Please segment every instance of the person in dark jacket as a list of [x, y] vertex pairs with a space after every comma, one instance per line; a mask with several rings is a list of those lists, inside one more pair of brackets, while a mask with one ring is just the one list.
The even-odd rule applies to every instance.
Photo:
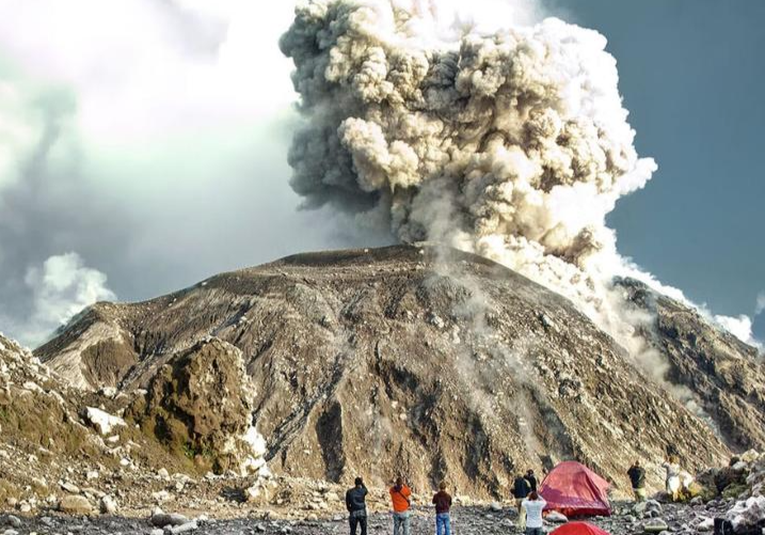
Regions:
[[522, 507], [522, 502], [530, 494], [530, 487], [529, 483], [522, 474], [518, 474], [514, 481], [513, 494], [515, 498], [518, 511], [518, 527], [522, 532], [525, 528], [525, 511]]
[[346, 507], [349, 513], [350, 531], [351, 535], [356, 535], [357, 525], [361, 525], [361, 535], [367, 535], [367, 515], [365, 499], [368, 492], [361, 477], [355, 478], [355, 486], [347, 491], [345, 499], [346, 503]]
[[645, 484], [645, 470], [640, 465], [639, 460], [636, 460], [627, 472], [630, 479], [636, 502], [645, 501], [646, 497]]
[[439, 491], [433, 496], [432, 503], [435, 504], [436, 512], [436, 535], [444, 535], [450, 535], [450, 508], [452, 504], [452, 498], [446, 491], [446, 483], [442, 481], [439, 485]]
[[532, 469], [528, 469], [525, 478], [528, 481], [530, 489], [530, 492], [537, 492], [537, 480], [535, 476], [534, 472]]

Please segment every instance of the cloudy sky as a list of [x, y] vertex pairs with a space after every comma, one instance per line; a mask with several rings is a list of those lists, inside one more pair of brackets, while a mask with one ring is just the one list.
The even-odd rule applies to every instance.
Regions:
[[[0, 0], [0, 330], [32, 345], [82, 307], [98, 299], [140, 300], [181, 288], [215, 273], [264, 262], [290, 253], [334, 247], [383, 243], [387, 237], [355, 232], [328, 212], [297, 211], [300, 200], [290, 189], [286, 152], [295, 123], [289, 61], [281, 56], [276, 42], [291, 21], [293, 2], [269, 2], [267, 12], [250, 0]], [[619, 66], [622, 91], [641, 155], [654, 157], [660, 167], [647, 187], [620, 202], [610, 221], [619, 235], [619, 249], [664, 282], [683, 289], [688, 297], [721, 315], [754, 317], [755, 333], [765, 337], [765, 316], [756, 317], [758, 295], [765, 290], [765, 255], [761, 210], [765, 195], [765, 178], [758, 160], [764, 148], [765, 107], [760, 97], [765, 68], [758, 55], [765, 47], [765, 2], [746, 0], [724, 5], [710, 0], [645, 1], [581, 0], [545, 4], [523, 16], [554, 15], [604, 33]]]

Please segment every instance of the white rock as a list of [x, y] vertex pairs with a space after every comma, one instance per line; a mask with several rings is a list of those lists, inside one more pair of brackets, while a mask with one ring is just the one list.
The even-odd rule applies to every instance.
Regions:
[[756, 525], [760, 521], [765, 519], [765, 496], [755, 496], [743, 501], [739, 501], [730, 509], [726, 515], [727, 519], [733, 524], [734, 531], [739, 531], [743, 527]]
[[157, 473], [160, 477], [165, 478], [169, 478], [169, 473], [167, 469], [165, 468], [160, 468]]
[[709, 531], [713, 530], [714, 526], [714, 519], [706, 517], [696, 526], [696, 530], [701, 531]]
[[173, 535], [178, 535], [182, 533], [186, 533], [198, 529], [198, 525], [196, 521], [193, 520], [178, 526], [174, 526], [169, 528], [169, 532]]
[[113, 427], [126, 426], [126, 422], [122, 419], [97, 408], [90, 407], [86, 407], [86, 417], [93, 426], [98, 430], [101, 435], [105, 436], [111, 434]]
[[117, 502], [111, 497], [107, 495], [102, 497], [100, 502], [101, 510], [102, 514], [114, 515], [117, 513], [118, 507]]
[[748, 465], [745, 461], [739, 461], [733, 465], [732, 468], [735, 471], [742, 472], [748, 469]]
[[91, 471], [86, 472], [86, 478], [87, 480], [91, 480], [98, 479], [99, 477], [99, 472], [95, 470]]
[[161, 491], [155, 492], [151, 494], [151, 497], [156, 501], [161, 503], [162, 502], [166, 501], [170, 498], [170, 494], [167, 491], [163, 490]]
[[759, 459], [760, 455], [756, 450], [752, 449], [745, 452], [745, 453], [740, 456], [741, 461], [745, 462], [749, 464], [753, 463]]
[[555, 523], [563, 523], [568, 522], [568, 518], [563, 514], [556, 511], [550, 511], [545, 517], [547, 521]]
[[79, 487], [71, 483], [67, 482], [60, 482], [60, 487], [67, 492], [71, 494], [78, 494], [81, 492], [80, 491]]

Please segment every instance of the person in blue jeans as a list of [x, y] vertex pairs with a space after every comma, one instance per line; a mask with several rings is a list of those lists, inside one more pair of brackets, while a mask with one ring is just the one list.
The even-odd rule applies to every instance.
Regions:
[[452, 503], [452, 498], [446, 491], [446, 483], [442, 481], [439, 485], [439, 490], [433, 497], [432, 503], [436, 505], [436, 535], [450, 535], [450, 510]]

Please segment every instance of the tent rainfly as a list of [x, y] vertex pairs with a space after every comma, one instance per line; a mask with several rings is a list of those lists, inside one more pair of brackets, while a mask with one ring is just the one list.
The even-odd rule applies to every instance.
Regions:
[[559, 464], [546, 476], [541, 485], [539, 492], [547, 503], [544, 510], [555, 510], [569, 517], [594, 515], [599, 516], [610, 516], [611, 510], [607, 495], [607, 491], [610, 485], [607, 481], [580, 463], [573, 461], [567, 461]]

